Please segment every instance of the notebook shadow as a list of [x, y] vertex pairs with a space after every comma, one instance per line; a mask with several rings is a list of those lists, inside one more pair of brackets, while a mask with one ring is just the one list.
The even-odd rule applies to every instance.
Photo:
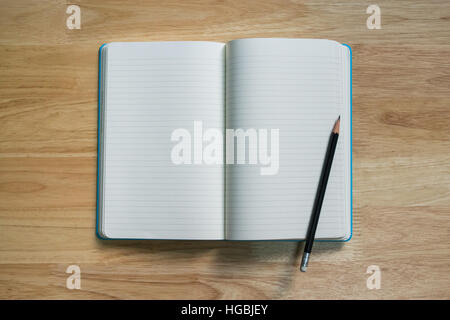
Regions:
[[[123, 249], [128, 248], [132, 249], [135, 253], [139, 252], [156, 253], [169, 256], [175, 255], [189, 255], [193, 257], [204, 254], [210, 251], [214, 251], [219, 261], [243, 264], [258, 262], [266, 260], [272, 261], [282, 259], [286, 262], [286, 257], [290, 257], [291, 262], [295, 264], [302, 253], [304, 242], [284, 240], [280, 241], [249, 241], [191, 240], [104, 240], [96, 238], [96, 242], [99, 247], [105, 249], [110, 248]], [[316, 241], [314, 244], [314, 254], [324, 254], [330, 251], [334, 252], [340, 250], [344, 244], [343, 242], [322, 242]]]
[[[148, 262], [157, 260], [167, 265], [167, 269], [173, 266], [184, 267], [195, 266], [201, 270], [206, 270], [210, 273], [220, 275], [221, 281], [234, 280], [239, 279], [243, 281], [258, 272], [258, 277], [270, 279], [273, 287], [270, 297], [274, 299], [281, 298], [287, 293], [292, 286], [295, 278], [300, 275], [299, 266], [303, 250], [304, 242], [290, 241], [211, 241], [177, 240], [104, 240], [96, 239], [99, 248], [103, 250], [111, 249], [116, 251], [109, 263], [127, 264], [127, 261], [137, 261]], [[323, 261], [329, 255], [333, 255], [343, 248], [344, 242], [315, 242], [313, 250], [314, 256]]]

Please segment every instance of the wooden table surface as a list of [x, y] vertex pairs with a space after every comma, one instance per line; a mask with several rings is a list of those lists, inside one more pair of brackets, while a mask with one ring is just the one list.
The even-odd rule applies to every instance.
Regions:
[[[366, 26], [368, 1], [283, 1], [279, 0], [141, 1], [33, 1], [1, 0], [0, 8], [0, 299], [106, 299], [113, 298], [132, 299], [267, 299], [354, 298], [369, 299], [450, 298], [450, 1], [376, 1], [381, 9], [381, 30], [369, 30]], [[349, 44], [353, 50], [353, 122], [354, 236], [349, 243], [317, 243], [307, 274], [298, 272], [301, 245], [293, 242], [137, 241], [100, 241], [95, 236], [95, 197], [96, 174], [98, 49], [101, 44], [113, 41], [196, 40], [225, 41], [247, 37], [277, 37], [326, 38]], [[81, 290], [66, 289], [66, 267], [77, 264], [81, 269]], [[69, 30], [66, 25], [68, 3], [81, 7], [81, 30]], [[366, 285], [369, 265], [378, 265], [381, 271], [381, 288], [369, 290]]]

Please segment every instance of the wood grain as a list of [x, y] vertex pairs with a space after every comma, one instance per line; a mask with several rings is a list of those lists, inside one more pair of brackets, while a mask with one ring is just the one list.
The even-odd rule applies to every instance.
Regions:
[[[232, 0], [188, 1], [70, 1], [81, 6], [82, 30], [68, 30], [65, 25], [67, 1], [1, 1], [0, 20], [0, 242], [0, 299], [99, 299], [103, 298], [140, 299], [236, 299], [378, 298], [383, 299], [450, 299], [450, 3], [446, 1], [377, 1], [382, 13], [382, 30], [367, 30], [366, 25], [368, 1], [254, 1]], [[300, 257], [298, 244], [289, 242], [101, 241], [95, 238], [96, 133], [97, 127], [97, 50], [102, 43], [113, 41], [200, 40], [225, 41], [246, 37], [284, 37], [327, 38], [350, 44], [353, 50], [353, 125], [354, 237], [348, 244], [320, 243], [316, 245], [308, 273], [302, 275], [297, 269]], [[81, 268], [82, 290], [66, 290], [66, 267], [77, 263]], [[366, 286], [368, 265], [378, 265], [382, 272], [381, 290], [369, 290]]]

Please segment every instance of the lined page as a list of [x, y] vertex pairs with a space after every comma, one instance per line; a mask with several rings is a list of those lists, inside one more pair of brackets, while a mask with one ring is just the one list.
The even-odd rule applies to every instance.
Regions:
[[193, 144], [194, 121], [202, 121], [205, 128], [213, 127], [223, 131], [224, 121], [224, 81], [225, 53], [224, 44], [209, 42], [155, 42], [151, 43], [114, 43], [106, 45], [105, 61], [103, 121], [104, 128], [102, 190], [102, 234], [110, 238], [169, 239], [224, 239], [224, 180], [223, 165], [174, 164], [171, 158], [171, 150], [179, 142], [170, 140], [172, 132], [181, 127], [191, 132]]
[[237, 164], [226, 166], [226, 228], [227, 238], [236, 240], [267, 239], [305, 239], [329, 137], [335, 120], [341, 115], [341, 134], [339, 139], [317, 231], [316, 238], [339, 239], [349, 237], [350, 227], [350, 137], [349, 132], [350, 122], [349, 85], [349, 57], [347, 48], [336, 42], [325, 40], [287, 39], [245, 39], [232, 41], [227, 46], [227, 72], [226, 127], [236, 129], [267, 129], [269, 133], [273, 129], [279, 129], [279, 169], [276, 175], [261, 175], [261, 164], [248, 165]]

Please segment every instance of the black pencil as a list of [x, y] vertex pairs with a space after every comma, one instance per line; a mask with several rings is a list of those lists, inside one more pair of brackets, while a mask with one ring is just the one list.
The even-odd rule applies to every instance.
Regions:
[[305, 246], [301, 264], [300, 269], [302, 272], [306, 272], [307, 267], [314, 240], [315, 235], [319, 219], [321, 209], [322, 205], [333, 160], [339, 135], [340, 121], [340, 116], [336, 121], [334, 126], [330, 137], [326, 154], [322, 169], [321, 175], [318, 186], [312, 212], [310, 221], [307, 233]]

